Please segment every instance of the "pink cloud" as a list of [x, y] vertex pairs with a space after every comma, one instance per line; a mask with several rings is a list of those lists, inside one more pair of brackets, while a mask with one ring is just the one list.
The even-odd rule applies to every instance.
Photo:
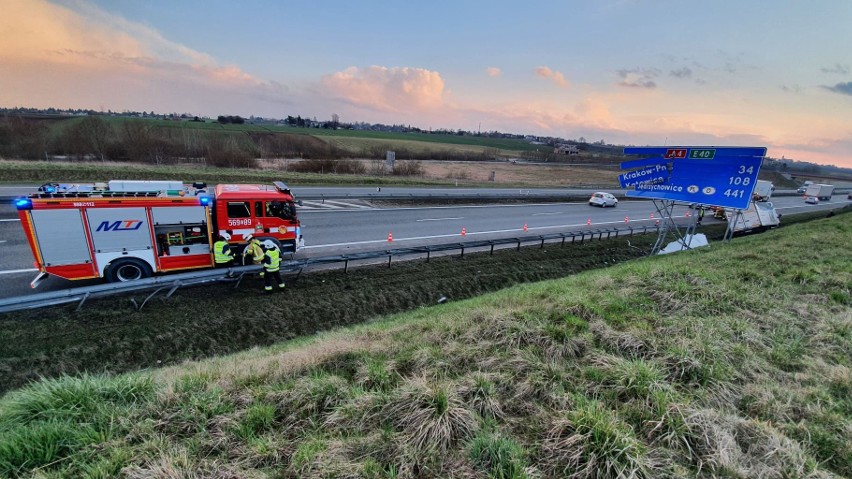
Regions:
[[371, 66], [363, 69], [354, 67], [322, 77], [321, 84], [331, 92], [332, 96], [353, 104], [372, 109], [392, 112], [397, 111], [432, 109], [444, 106], [444, 80], [438, 72], [420, 68]]
[[502, 75], [502, 72], [500, 68], [496, 67], [487, 67], [486, 70], [487, 75], [491, 77], [498, 77]]
[[173, 111], [190, 111], [204, 104], [199, 114], [219, 112], [219, 103], [236, 104], [247, 97], [262, 98], [266, 101], [284, 103], [287, 88], [279, 83], [260, 80], [232, 65], [218, 65], [212, 57], [168, 40], [153, 29], [110, 14], [86, 2], [75, 3], [73, 9], [40, 0], [30, 0], [23, 2], [8, 2], [0, 19], [0, 30], [5, 40], [0, 43], [0, 69], [10, 73], [0, 76], [0, 104], [11, 105], [123, 109]]
[[569, 85], [563, 74], [560, 72], [551, 70], [549, 67], [543, 66], [535, 68], [535, 74], [540, 77], [548, 79], [552, 81], [558, 86], [562, 88], [567, 88]]

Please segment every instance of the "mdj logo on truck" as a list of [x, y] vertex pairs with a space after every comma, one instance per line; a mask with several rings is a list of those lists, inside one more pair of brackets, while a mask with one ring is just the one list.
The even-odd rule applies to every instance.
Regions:
[[96, 231], [98, 232], [103, 231], [127, 231], [138, 230], [141, 226], [143, 222], [140, 220], [119, 220], [111, 223], [108, 221], [103, 221], [98, 227]]

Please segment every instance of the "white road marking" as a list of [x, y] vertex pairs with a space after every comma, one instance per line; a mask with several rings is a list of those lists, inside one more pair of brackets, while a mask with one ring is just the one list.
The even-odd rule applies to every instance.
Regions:
[[342, 207], [354, 208], [363, 209], [375, 209], [369, 206], [368, 206], [349, 203], [340, 201], [332, 200], [325, 200], [325, 204], [326, 204], [330, 203], [338, 205], [342, 205]]
[[39, 269], [32, 268], [30, 269], [9, 270], [4, 271], [0, 271], [0, 275], [9, 274], [17, 274], [31, 272], [37, 272], [38, 270]]
[[533, 213], [532, 216], [536, 216], [553, 215], [557, 215], [562, 213], [560, 212], [550, 212], [546, 213]]
[[457, 220], [465, 218], [463, 217], [450, 217], [446, 218], [434, 218], [420, 219], [414, 220], [417, 222], [436, 221], [453, 220]]
[[312, 201], [303, 200], [303, 204], [315, 208], [342, 209], [342, 207], [341, 206], [331, 205], [331, 204]]
[[19, 217], [14, 219], [0, 219], [0, 222], [5, 222], [20, 221]]

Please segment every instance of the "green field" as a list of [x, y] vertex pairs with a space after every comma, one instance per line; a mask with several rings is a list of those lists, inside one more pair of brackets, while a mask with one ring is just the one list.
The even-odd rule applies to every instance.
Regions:
[[[14, 373], [29, 366], [8, 361], [19, 356], [50, 371], [63, 368], [91, 373], [35, 382], [0, 398], [0, 475], [7, 477], [543, 478], [731, 477], [826, 478], [852, 476], [852, 253], [849, 248], [852, 215], [846, 213], [685, 253], [626, 261], [635, 247], [647, 247], [648, 241], [634, 238], [630, 246], [606, 242], [480, 257], [455, 258], [357, 273], [313, 275], [283, 294], [265, 296], [213, 287], [184, 292], [133, 314], [117, 300], [101, 301], [79, 314], [66, 307], [32, 317], [12, 315], [2, 321], [3, 372]], [[208, 360], [158, 369], [159, 360], [177, 362], [168, 351], [201, 357], [237, 336], [270, 346]], [[608, 267], [461, 300], [487, 291], [570, 269], [570, 264]], [[118, 362], [148, 369], [119, 376], [90, 374], [99, 370], [74, 361], [100, 354], [100, 370]], [[355, 323], [360, 325], [309, 336], [315, 330]], [[322, 300], [302, 302], [311, 288], [322, 293]], [[406, 313], [382, 317], [381, 310], [414, 309]], [[442, 294], [452, 299], [449, 304], [432, 306]]]

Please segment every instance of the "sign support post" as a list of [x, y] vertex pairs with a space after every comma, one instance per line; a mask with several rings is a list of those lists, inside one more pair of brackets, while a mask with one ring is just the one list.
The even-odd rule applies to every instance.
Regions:
[[[668, 235], [673, 232], [682, 249], [689, 249], [697, 228], [698, 211], [687, 221], [677, 221], [674, 215], [674, 205], [696, 205], [700, 207], [713, 206], [737, 211], [735, 220], [740, 220], [743, 209], [748, 207], [766, 151], [765, 147], [668, 146], [625, 147], [624, 155], [641, 155], [636, 159], [622, 162], [620, 166], [624, 173], [618, 177], [622, 188], [632, 188], [627, 191], [626, 197], [652, 199], [663, 223], [658, 231], [658, 237], [651, 254], [659, 254]], [[734, 223], [729, 222], [725, 237], [727, 241], [732, 237]]]
[[[697, 227], [695, 214], [693, 215], [688, 223], [683, 227], [679, 225], [674, 214], [674, 209], [677, 204], [674, 200], [653, 200], [657, 213], [662, 220], [657, 239], [649, 255], [657, 255], [665, 245], [667, 240], [672, 232], [673, 239], [682, 245], [681, 250], [690, 249], [691, 241]], [[681, 235], [681, 227], [684, 231]]]

